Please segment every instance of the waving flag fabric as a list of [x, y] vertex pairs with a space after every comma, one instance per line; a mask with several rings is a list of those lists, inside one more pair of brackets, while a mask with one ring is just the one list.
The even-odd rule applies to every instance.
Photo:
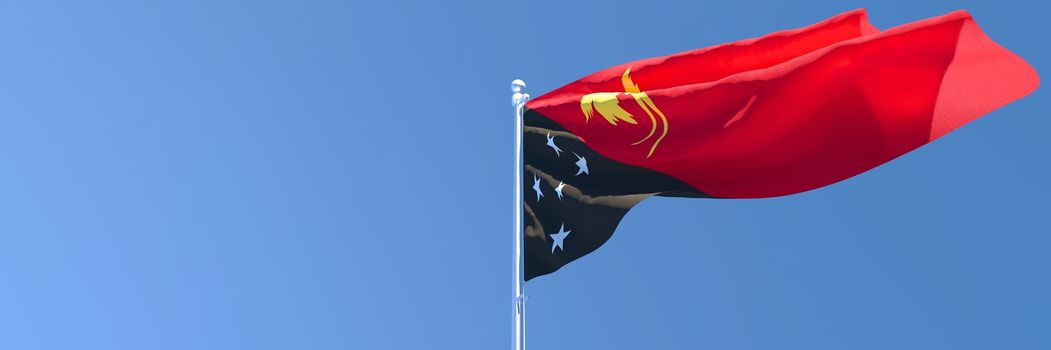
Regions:
[[528, 102], [524, 115], [525, 183], [525, 279], [547, 274], [592, 251], [608, 240], [628, 208], [651, 195], [717, 198], [757, 198], [787, 195], [822, 187], [862, 173], [925, 144], [989, 112], [1034, 91], [1040, 82], [1036, 72], [1023, 60], [987, 37], [967, 12], [960, 11], [882, 31], [869, 24], [864, 10], [855, 10], [801, 29], [778, 32], [758, 38], [631, 62], [601, 70]]

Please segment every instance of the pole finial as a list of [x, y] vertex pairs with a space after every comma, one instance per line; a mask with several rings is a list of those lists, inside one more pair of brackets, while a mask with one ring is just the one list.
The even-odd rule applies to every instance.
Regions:
[[512, 92], [516, 92], [514, 93], [521, 92], [526, 86], [526, 85], [524, 81], [520, 79], [516, 79], [511, 82], [511, 88]]
[[512, 98], [512, 104], [517, 110], [522, 108], [526, 102], [530, 98], [529, 94], [523, 92], [526, 85], [524, 81], [520, 79], [516, 79], [511, 82], [511, 89], [513, 93]]

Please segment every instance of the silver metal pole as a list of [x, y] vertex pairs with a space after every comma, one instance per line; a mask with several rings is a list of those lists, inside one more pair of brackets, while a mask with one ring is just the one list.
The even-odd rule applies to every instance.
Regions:
[[524, 93], [525, 83], [518, 78], [511, 82], [512, 96], [512, 103], [515, 109], [515, 171], [514, 226], [513, 281], [514, 335], [514, 350], [525, 350], [525, 303], [521, 264], [522, 260], [522, 217], [523, 209], [522, 188], [523, 184], [522, 179], [522, 132], [524, 107], [529, 98], [528, 94]]

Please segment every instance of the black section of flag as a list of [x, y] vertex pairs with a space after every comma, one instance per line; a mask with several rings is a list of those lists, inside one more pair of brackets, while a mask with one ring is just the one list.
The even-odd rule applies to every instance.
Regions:
[[[532, 110], [525, 109], [523, 142], [525, 163], [523, 180], [524, 218], [524, 271], [526, 280], [556, 271], [564, 265], [593, 251], [610, 238], [622, 218], [632, 206], [651, 195], [702, 197], [707, 196], [677, 179], [656, 171], [611, 160], [596, 153], [578, 138], [547, 118]], [[562, 238], [561, 247], [556, 243]]]

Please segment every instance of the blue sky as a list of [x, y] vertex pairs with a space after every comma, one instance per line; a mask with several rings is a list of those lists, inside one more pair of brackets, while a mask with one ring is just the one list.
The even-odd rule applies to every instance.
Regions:
[[[511, 345], [512, 116], [508, 82], [522, 77], [534, 96], [607, 66], [802, 26], [857, 7], [867, 7], [874, 25], [884, 28], [965, 8], [993, 39], [1027, 59], [1040, 73], [1048, 72], [1047, 6], [1036, 2], [891, 1], [729, 2], [425, 2], [117, 1], [0, 3], [0, 349], [501, 349]], [[1046, 87], [892, 163], [833, 186], [794, 196], [761, 200], [649, 199], [631, 211], [606, 246], [553, 274], [529, 282], [528, 346], [535, 349], [707, 348], [712, 349], [1051, 349], [1051, 261], [1047, 198], [1051, 195]]]

